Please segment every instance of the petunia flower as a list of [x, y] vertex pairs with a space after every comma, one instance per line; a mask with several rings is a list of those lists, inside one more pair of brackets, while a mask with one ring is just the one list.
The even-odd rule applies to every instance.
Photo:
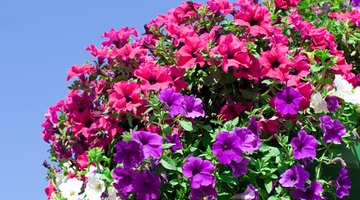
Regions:
[[212, 146], [212, 150], [215, 156], [217, 156], [220, 163], [223, 164], [229, 164], [233, 161], [238, 160], [240, 159], [242, 155], [242, 151], [240, 148], [241, 143], [237, 135], [235, 134], [231, 134], [228, 132], [221, 132], [216, 136], [216, 140], [213, 144]]
[[140, 86], [135, 82], [131, 82], [129, 83], [125, 81], [122, 81], [115, 83], [113, 87], [115, 91], [110, 94], [109, 97], [109, 104], [116, 112], [127, 111], [133, 111], [133, 109], [138, 107], [144, 104], [145, 102], [140, 96], [139, 94], [141, 90]]
[[305, 170], [303, 165], [298, 164], [296, 165], [291, 167], [282, 174], [281, 174], [279, 182], [283, 187], [295, 187], [293, 188], [303, 189], [305, 185], [306, 181], [310, 176], [308, 172], [306, 171]]
[[239, 137], [240, 145], [240, 149], [244, 152], [251, 154], [256, 150], [260, 148], [261, 142], [259, 135], [259, 128], [256, 121], [255, 117], [251, 117], [250, 122], [248, 126], [248, 128], [244, 128], [236, 127], [233, 131], [233, 133], [237, 135]]
[[237, 177], [239, 177], [248, 172], [247, 164], [248, 165], [250, 161], [248, 158], [241, 157], [241, 158], [237, 160], [233, 160], [230, 164], [228, 164], [232, 170], [232, 176]]
[[134, 131], [132, 134], [132, 140], [139, 142], [141, 145], [142, 143], [142, 148], [144, 156], [144, 158], [152, 157], [155, 158], [159, 158], [162, 154], [162, 149], [163, 137], [156, 133], [154, 133], [143, 131]]
[[328, 105], [326, 101], [324, 100], [319, 92], [316, 92], [311, 95], [310, 103], [310, 107], [313, 108], [315, 113], [320, 113], [324, 112], [325, 113], [329, 112], [328, 107]]
[[179, 138], [179, 135], [177, 134], [170, 134], [166, 136], [167, 140], [168, 143], [172, 143], [175, 145], [171, 147], [170, 146], [170, 150], [173, 152], [175, 152], [175, 151], [183, 148], [182, 144]]
[[127, 197], [129, 193], [133, 192], [133, 187], [132, 182], [133, 182], [136, 171], [135, 171], [131, 169], [125, 169], [118, 167], [117, 169], [116, 167], [113, 173], [113, 177], [115, 181], [113, 184], [114, 187], [118, 190], [121, 197]]
[[146, 92], [150, 90], [159, 91], [164, 88], [168, 88], [171, 83], [172, 85], [172, 78], [171, 78], [169, 69], [166, 67], [158, 66], [153, 63], [149, 62], [145, 63], [147, 64], [142, 65], [137, 69], [134, 71], [134, 75], [137, 77], [141, 80], [141, 87], [144, 92]]
[[216, 199], [217, 195], [217, 192], [215, 188], [215, 182], [214, 184], [206, 186], [202, 186], [202, 187], [196, 189], [192, 189], [190, 192], [190, 196], [191, 200], [199, 200], [208, 199], [206, 200]]
[[160, 177], [157, 176], [157, 175], [150, 172], [144, 171], [140, 171], [135, 175], [132, 185], [133, 183], [133, 189], [137, 196], [139, 200], [145, 200], [158, 199], [161, 195], [161, 189], [160, 191], [161, 182]]
[[293, 197], [298, 200], [323, 200], [324, 198], [323, 196], [322, 198], [323, 189], [322, 185], [317, 181], [312, 181], [310, 185], [307, 188], [303, 189], [298, 189], [293, 191]]
[[316, 151], [315, 151], [318, 145], [318, 142], [315, 137], [311, 135], [307, 135], [306, 131], [304, 130], [300, 130], [298, 133], [298, 137], [294, 137], [291, 141], [291, 146], [293, 150], [293, 155], [295, 159], [311, 158], [315, 158], [316, 156]]
[[234, 200], [258, 200], [259, 198], [259, 194], [258, 189], [257, 189], [251, 184], [249, 184], [243, 193], [239, 194], [237, 194], [231, 198]]
[[302, 96], [299, 92], [295, 91], [295, 89], [291, 87], [286, 87], [288, 88], [283, 89], [283, 91], [276, 93], [274, 98], [274, 102], [275, 108], [281, 115], [285, 115], [289, 114], [291, 115], [295, 115], [298, 113], [299, 109], [300, 102], [302, 101]]
[[141, 143], [134, 141], [124, 142], [126, 141], [121, 141], [116, 144], [116, 149], [117, 151], [114, 157], [114, 160], [118, 163], [123, 163], [124, 167], [127, 168], [138, 167], [144, 159], [144, 154]]
[[184, 111], [183, 103], [184, 99], [182, 94], [178, 93], [171, 89], [163, 89], [160, 93], [159, 98], [158, 96], [159, 101], [164, 103], [169, 112], [170, 117], [172, 118], [178, 115], [178, 114], [182, 114], [186, 111]]
[[344, 134], [345, 134], [346, 130], [339, 120], [334, 120], [329, 116], [323, 116], [319, 118], [320, 122], [320, 126], [322, 130], [323, 134], [323, 140], [327, 143], [335, 142], [336, 143], [341, 143], [341, 139]]
[[212, 174], [214, 171], [214, 166], [211, 162], [207, 160], [203, 160], [200, 158], [191, 156], [186, 159], [186, 161], [183, 166], [182, 171], [183, 169], [183, 174], [186, 178], [190, 178], [190, 187], [193, 189], [197, 189], [203, 186], [207, 186], [211, 185], [215, 182], [215, 178]]
[[87, 176], [88, 180], [86, 184], [85, 193], [86, 195], [89, 200], [101, 200], [102, 193], [105, 191], [105, 183], [104, 181], [100, 179], [100, 174], [96, 173], [88, 173]]
[[182, 104], [184, 111], [184, 115], [187, 117], [191, 118], [204, 117], [205, 115], [205, 111], [203, 110], [203, 106], [202, 102], [200, 98], [195, 98], [194, 95], [189, 95], [191, 96], [185, 96], [184, 95]]
[[336, 196], [341, 199], [346, 196], [349, 196], [349, 191], [351, 188], [351, 184], [350, 180], [348, 176], [348, 171], [346, 169], [342, 168], [339, 171], [339, 175], [336, 181]]
[[339, 103], [336, 97], [334, 96], [328, 96], [325, 98], [326, 104], [327, 102], [327, 107], [330, 112], [335, 112], [338, 107], [339, 107]]
[[59, 189], [63, 197], [69, 200], [78, 200], [79, 198], [79, 193], [81, 192], [82, 184], [83, 186], [83, 181], [79, 180], [76, 178], [71, 178], [67, 180], [59, 185]]

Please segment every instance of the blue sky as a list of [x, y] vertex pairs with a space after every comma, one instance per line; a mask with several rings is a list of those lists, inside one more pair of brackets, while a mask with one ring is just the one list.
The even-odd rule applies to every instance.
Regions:
[[0, 98], [0, 124], [1, 128], [0, 147], [1, 156], [0, 165], [1, 178], [0, 185], [0, 199], [22, 200], [27, 199], [46, 199], [44, 189], [48, 185], [45, 181], [46, 169], [42, 167], [42, 162], [47, 159], [49, 145], [41, 139], [41, 123], [45, 120], [43, 116], [49, 106], [64, 98], [67, 93], [66, 71], [73, 64], [83, 64], [85, 60], [93, 61], [84, 48], [90, 44], [101, 45], [101, 34], [113, 27], [117, 29], [127, 26], [137, 28], [141, 33], [143, 25], [161, 13], [166, 13], [168, 9], [172, 8], [180, 4], [182, 0], [133, 0], [129, 1], [113, 0], [98, 1], [92, 0], [63, 0], [59, 1], [39, 0], [2, 0], [0, 4], [0, 83], [1, 87]]

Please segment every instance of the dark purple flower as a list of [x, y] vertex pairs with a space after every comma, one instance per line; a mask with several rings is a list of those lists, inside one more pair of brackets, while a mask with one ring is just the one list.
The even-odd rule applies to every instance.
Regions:
[[360, 7], [360, 0], [352, 0], [351, 3], [353, 7], [358, 8]]
[[205, 199], [209, 200], [212, 199], [216, 199], [217, 195], [217, 192], [215, 188], [215, 184], [211, 184], [213, 185], [203, 186], [197, 189], [192, 189], [190, 193], [190, 196], [191, 200], [201, 200]]
[[298, 189], [293, 191], [293, 195], [294, 199], [301, 200], [321, 200], [325, 199], [322, 196], [323, 189], [322, 185], [319, 182], [315, 181], [312, 181], [310, 185], [304, 190]]
[[330, 112], [335, 112], [335, 110], [339, 107], [339, 103], [336, 97], [337, 96], [328, 96], [325, 98], [326, 104], [327, 102], [327, 107]]
[[250, 160], [246, 158], [242, 157], [240, 159], [233, 161], [229, 164], [232, 170], [232, 175], [235, 177], [239, 177], [246, 173], [247, 173], [248, 169], [247, 168], [248, 163], [249, 165]]
[[134, 131], [132, 134], [132, 138], [133, 140], [138, 142], [143, 145], [143, 149], [144, 157], [147, 158], [149, 157], [158, 158], [162, 155], [162, 149], [163, 137], [156, 133], [147, 132], [145, 131]]
[[113, 177], [117, 182], [113, 184], [115, 188], [119, 191], [121, 196], [125, 198], [127, 197], [130, 192], [133, 192], [133, 186], [132, 184], [134, 175], [136, 174], [136, 171], [130, 169], [116, 168], [113, 173]]
[[307, 179], [310, 177], [308, 172], [306, 171], [305, 170], [303, 166], [299, 164], [293, 166], [282, 174], [280, 179], [279, 182], [283, 187], [294, 187], [299, 189], [303, 189]]
[[176, 152], [175, 151], [183, 148], [181, 141], [180, 143], [179, 135], [177, 134], [170, 134], [166, 136], [168, 144], [169, 143], [171, 143], [175, 144], [174, 146], [170, 147], [170, 149], [172, 152]]
[[182, 107], [182, 103], [184, 100], [182, 94], [175, 92], [171, 89], [163, 89], [160, 93], [159, 97], [158, 97], [160, 102], [163, 102], [169, 111], [169, 114], [171, 118], [172, 118], [178, 115], [178, 114], [182, 114], [185, 112], [183, 106]]
[[157, 199], [161, 196], [160, 185], [161, 187], [161, 182], [160, 177], [152, 173], [145, 171], [141, 171], [135, 175], [133, 183], [133, 189], [135, 194], [136, 192], [138, 199], [143, 200]]
[[293, 150], [293, 155], [295, 159], [311, 158], [315, 158], [316, 157], [316, 153], [315, 149], [317, 148], [318, 144], [318, 142], [315, 137], [311, 135], [307, 135], [306, 131], [304, 130], [300, 130], [298, 133], [298, 137], [294, 137], [291, 141], [291, 145]]
[[196, 98], [192, 95], [190, 96], [183, 96], [184, 100], [182, 103], [185, 113], [184, 113], [186, 117], [193, 118], [193, 119], [197, 117], [203, 117], [205, 116], [205, 112], [204, 112], [202, 103], [201, 99], [197, 98]]
[[326, 143], [336, 142], [337, 143], [341, 143], [341, 139], [344, 134], [345, 134], [346, 130], [339, 120], [334, 120], [329, 116], [323, 116], [321, 117], [320, 118], [320, 126], [322, 130], [323, 134], [323, 138]]
[[123, 163], [123, 164], [125, 168], [138, 167], [144, 159], [143, 149], [141, 144], [135, 141], [131, 141], [127, 142], [123, 141], [121, 141], [117, 143], [116, 148], [117, 152], [114, 157], [114, 160], [118, 163]]
[[259, 198], [258, 190], [251, 184], [249, 184], [244, 192], [240, 194], [237, 194], [231, 199], [236, 200], [258, 200]]
[[285, 115], [289, 114], [292, 115], [296, 115], [298, 112], [300, 103], [302, 100], [302, 96], [299, 92], [295, 91], [295, 89], [291, 87], [286, 87], [288, 88], [283, 89], [283, 91], [275, 94], [274, 102], [275, 108], [281, 115]]
[[350, 180], [348, 176], [348, 171], [346, 169], [342, 168], [339, 171], [339, 175], [336, 181], [336, 196], [341, 199], [346, 196], [349, 196], [349, 191], [351, 188], [351, 184]]
[[211, 175], [214, 171], [214, 166], [210, 161], [206, 160], [202, 160], [201, 158], [195, 157], [188, 157], [186, 161], [183, 166], [183, 175], [188, 178], [190, 178], [190, 187], [193, 189], [197, 189], [203, 186], [208, 186], [214, 183], [215, 181], [215, 177]]
[[252, 154], [254, 151], [255, 150], [259, 149], [261, 142], [258, 133], [254, 133], [254, 132], [247, 128], [240, 128], [238, 127], [234, 129], [233, 133], [234, 133], [238, 136], [240, 143], [240, 149], [244, 152], [246, 152]]
[[229, 134], [229, 132], [221, 132], [216, 136], [216, 140], [213, 144], [212, 146], [212, 150], [215, 156], [217, 156], [220, 163], [223, 164], [230, 164], [232, 161], [240, 159], [242, 155], [242, 152], [240, 148], [240, 142], [238, 136], [234, 134]]

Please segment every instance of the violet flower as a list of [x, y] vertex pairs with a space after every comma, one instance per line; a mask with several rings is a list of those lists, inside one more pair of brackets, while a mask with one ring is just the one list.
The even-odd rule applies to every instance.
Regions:
[[190, 196], [191, 200], [201, 200], [205, 199], [209, 200], [212, 199], [216, 199], [217, 195], [217, 192], [215, 188], [215, 184], [214, 184], [207, 186], [203, 186], [197, 189], [192, 189], [190, 193]]
[[234, 200], [258, 200], [259, 198], [258, 189], [257, 189], [251, 184], [249, 184], [244, 192], [240, 194], [237, 194], [231, 198]]
[[166, 107], [169, 111], [169, 116], [172, 118], [180, 114], [182, 114], [185, 112], [183, 106], [182, 107], [182, 103], [184, 100], [182, 94], [178, 93], [171, 89], [163, 89], [160, 93], [159, 97], [159, 101], [164, 103]]
[[324, 198], [322, 197], [323, 189], [322, 185], [317, 181], [312, 181], [310, 185], [306, 189], [302, 190], [300, 189], [294, 190], [292, 194], [295, 199], [304, 200], [323, 200]]
[[336, 196], [341, 199], [346, 196], [349, 196], [349, 191], [351, 188], [351, 184], [350, 180], [348, 176], [348, 171], [346, 169], [342, 168], [339, 171], [339, 175], [336, 181]]
[[189, 156], [183, 166], [183, 175], [188, 178], [190, 178], [190, 187], [193, 189], [197, 189], [203, 186], [208, 186], [214, 183], [215, 181], [215, 177], [211, 175], [214, 171], [214, 166], [211, 162], [207, 160], [203, 160], [200, 158], [191, 156], [190, 158]]
[[184, 100], [182, 103], [183, 108], [185, 112], [184, 113], [186, 117], [192, 118], [203, 117], [205, 116], [205, 112], [204, 112], [202, 103], [201, 99], [193, 97], [195, 96], [193, 95], [189, 96], [183, 96]]
[[329, 116], [324, 116], [320, 117], [320, 126], [322, 130], [323, 134], [323, 138], [326, 143], [330, 143], [333, 142], [337, 143], [341, 143], [341, 139], [344, 134], [345, 134], [346, 130], [339, 120], [334, 120]]
[[234, 134], [229, 134], [229, 132], [221, 132], [216, 136], [216, 140], [213, 144], [212, 146], [212, 150], [215, 156], [217, 156], [220, 163], [223, 164], [230, 164], [232, 161], [240, 159], [242, 155], [242, 152], [240, 148], [240, 142], [238, 137]]
[[114, 160], [118, 163], [123, 163], [124, 167], [126, 168], [139, 167], [139, 166], [144, 159], [143, 149], [141, 144], [135, 141], [131, 141], [127, 142], [123, 141], [121, 141], [117, 143], [116, 148], [117, 152], [114, 157]]
[[161, 195], [161, 189], [160, 191], [161, 182], [160, 177], [152, 173], [145, 171], [141, 171], [135, 175], [133, 183], [133, 189], [137, 196], [139, 200], [147, 200], [156, 199], [160, 197]]
[[315, 149], [317, 148], [318, 144], [318, 142], [315, 137], [311, 135], [307, 135], [306, 131], [304, 130], [300, 130], [298, 133], [298, 137], [294, 137], [291, 141], [291, 145], [293, 150], [293, 155], [295, 159], [300, 160], [298, 159], [309, 158], [314, 158], [316, 157], [316, 153]]
[[259, 149], [261, 142], [258, 134], [255, 133], [250, 130], [251, 129], [245, 128], [240, 128], [238, 127], [234, 129], [233, 133], [235, 134], [239, 137], [240, 145], [240, 149], [244, 152], [248, 152], [246, 153], [252, 154], [254, 151], [255, 150]]
[[239, 177], [248, 172], [247, 164], [248, 165], [250, 161], [248, 158], [241, 157], [240, 159], [233, 161], [229, 164], [227, 164], [231, 167], [232, 171], [232, 176], [237, 177]]
[[149, 157], [158, 158], [162, 155], [162, 149], [163, 137], [156, 133], [154, 133], [143, 131], [134, 131], [132, 134], [132, 140], [136, 141], [143, 145], [143, 149], [144, 157], [147, 158]]
[[327, 107], [330, 112], [335, 112], [335, 110], [339, 107], [339, 103], [336, 97], [337, 96], [328, 96], [325, 98], [326, 104], [327, 102]]
[[167, 140], [168, 143], [172, 143], [176, 145], [170, 147], [170, 149], [172, 152], [176, 152], [175, 151], [183, 148], [182, 144], [179, 138], [179, 135], [177, 134], [170, 134], [166, 136]]
[[299, 189], [303, 189], [307, 179], [311, 176], [309, 174], [307, 171], [306, 172], [303, 166], [299, 164], [293, 166], [282, 174], [280, 179], [279, 182], [283, 187], [294, 187]]
[[116, 168], [115, 169], [113, 173], [113, 178], [118, 182], [116, 182], [112, 185], [119, 191], [121, 196], [124, 198], [126, 198], [127, 197], [129, 193], [133, 192], [133, 185], [132, 185], [134, 174], [135, 176], [136, 171], [130, 169]]
[[295, 115], [298, 113], [299, 109], [300, 102], [302, 101], [302, 96], [299, 92], [295, 91], [295, 89], [291, 87], [286, 87], [288, 88], [283, 89], [283, 91], [276, 93], [274, 100], [275, 108], [281, 115], [285, 115], [289, 114], [291, 115]]

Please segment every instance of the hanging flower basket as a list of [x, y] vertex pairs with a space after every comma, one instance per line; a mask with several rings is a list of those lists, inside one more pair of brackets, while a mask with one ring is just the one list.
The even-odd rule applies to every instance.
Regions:
[[360, 149], [357, 142], [360, 122], [360, 89], [359, 62], [354, 56], [359, 57], [359, 11], [348, 3], [344, 4], [293, 0], [287, 1], [267, 1], [261, 4], [246, 0], [231, 3], [226, 0], [210, 0], [204, 5], [193, 2], [186, 2], [151, 21], [146, 25], [142, 36], [133, 28], [112, 29], [103, 34], [104, 40], [101, 47], [90, 45], [87, 49], [95, 59], [93, 63], [72, 66], [68, 71], [67, 79], [72, 81], [68, 95], [49, 110], [45, 116], [43, 139], [51, 145], [49, 158], [56, 164], [43, 163], [48, 170], [49, 186], [45, 189], [48, 199], [60, 200], [69, 199], [109, 200], [128, 199], [244, 199], [315, 199], [352, 197], [350, 189], [357, 185]]

